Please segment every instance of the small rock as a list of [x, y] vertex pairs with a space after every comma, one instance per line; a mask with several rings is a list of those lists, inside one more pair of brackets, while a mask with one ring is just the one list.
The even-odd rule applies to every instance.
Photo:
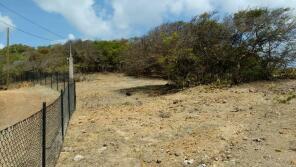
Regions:
[[131, 96], [133, 94], [130, 92], [126, 92], [126, 96]]
[[156, 160], [156, 163], [159, 164], [161, 163], [161, 160]]
[[261, 149], [257, 147], [253, 149], [257, 151]]
[[63, 152], [72, 152], [73, 150], [73, 148], [71, 147], [64, 147], [63, 150]]
[[185, 159], [184, 162], [185, 165], [188, 165], [193, 164], [194, 160], [192, 159]]
[[174, 99], [173, 104], [176, 104], [183, 101], [181, 100], [175, 100]]
[[220, 139], [224, 141], [227, 139], [222, 136], [220, 136]]
[[289, 150], [295, 151], [296, 153], [296, 141], [290, 141], [289, 144]]
[[154, 162], [153, 156], [150, 154], [145, 154], [142, 156], [142, 160], [146, 163], [150, 163]]
[[73, 160], [76, 161], [76, 162], [84, 159], [84, 156], [80, 155], [76, 155]]
[[181, 155], [179, 153], [175, 153], [173, 154], [177, 157]]
[[283, 152], [279, 149], [275, 149], [276, 152]]
[[239, 112], [243, 110], [237, 107], [236, 107], [230, 112]]
[[107, 147], [107, 144], [103, 144], [103, 147]]
[[256, 89], [252, 88], [250, 88], [249, 91], [251, 93], [256, 93], [258, 91]]
[[103, 147], [97, 150], [99, 151], [97, 152], [101, 153], [107, 149], [107, 147]]
[[159, 115], [159, 117], [164, 118], [170, 118], [171, 114], [168, 112], [163, 112], [161, 111]]
[[263, 158], [267, 160], [271, 160], [272, 158], [272, 156], [270, 155], [264, 155]]
[[261, 142], [265, 141], [265, 138], [256, 138], [252, 140], [256, 142]]
[[199, 165], [197, 166], [199, 167], [207, 167], [206, 164], [201, 164]]

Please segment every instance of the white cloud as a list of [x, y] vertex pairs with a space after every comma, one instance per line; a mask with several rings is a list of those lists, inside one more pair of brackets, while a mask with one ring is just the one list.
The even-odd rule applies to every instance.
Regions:
[[9, 28], [15, 27], [14, 23], [13, 22], [8, 16], [3, 16], [0, 12], [0, 32], [6, 31], [7, 27], [11, 27]]
[[[231, 13], [241, 9], [256, 7], [296, 7], [296, 0], [110, 0], [106, 1], [110, 5], [113, 10], [112, 12], [106, 12], [106, 8], [100, 6], [99, 10], [96, 11], [95, 4], [96, 0], [34, 0], [43, 10], [60, 14], [66, 18], [71, 23], [81, 32], [88, 37], [95, 38], [110, 39], [115, 38], [128, 37], [141, 34], [142, 30], [147, 30], [164, 22], [169, 17], [171, 18], [183, 16], [187, 17], [191, 17], [206, 11], [215, 11]], [[100, 5], [98, 2], [96, 5]]]
[[58, 13], [62, 15], [70, 22], [79, 30], [87, 35], [92, 36], [96, 36], [100, 34], [110, 33], [109, 32], [109, 30], [108, 23], [104, 21], [99, 17], [96, 16], [96, 13], [93, 7], [95, 1], [91, 0], [33, 0], [44, 10], [50, 12]]
[[0, 49], [2, 49], [6, 46], [4, 44], [0, 43]]
[[75, 36], [72, 34], [68, 34], [68, 39], [71, 40], [75, 40]]

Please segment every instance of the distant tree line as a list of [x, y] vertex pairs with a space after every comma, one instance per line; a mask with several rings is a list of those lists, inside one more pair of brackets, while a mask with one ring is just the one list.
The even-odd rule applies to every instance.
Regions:
[[[85, 41], [77, 40], [72, 42], [73, 53], [74, 57], [76, 70], [83, 73], [108, 71], [113, 72], [124, 72], [129, 75], [140, 76], [161, 77], [169, 80], [181, 87], [215, 82], [222, 83], [237, 83], [270, 79], [279, 74], [295, 62], [296, 52], [296, 19], [291, 9], [287, 8], [272, 9], [264, 8], [243, 10], [231, 15], [226, 16], [222, 18], [215, 13], [205, 13], [195, 17], [189, 22], [177, 22], [164, 24], [157, 27], [144, 36], [125, 40], [103, 41]], [[0, 74], [7, 69], [11, 72], [16, 74], [28, 70], [51, 72], [67, 70], [67, 57], [69, 54], [69, 42], [63, 45], [56, 45], [34, 48], [21, 45], [13, 45], [10, 49], [12, 58], [12, 63], [8, 66], [3, 63], [6, 47], [0, 51]]]

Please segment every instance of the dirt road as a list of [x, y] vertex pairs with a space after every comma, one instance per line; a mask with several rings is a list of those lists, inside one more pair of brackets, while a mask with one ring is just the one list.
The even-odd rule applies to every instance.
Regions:
[[86, 76], [89, 80], [77, 83], [77, 89], [78, 105], [77, 110], [72, 119], [65, 140], [64, 146], [57, 167], [109, 167], [113, 166], [124, 167], [145, 166], [152, 167], [156, 166], [171, 167], [187, 166], [202, 167], [209, 166], [224, 167], [283, 167], [296, 166], [296, 102], [295, 97], [296, 81], [261, 82], [246, 84], [230, 88], [214, 88], [210, 86], [199, 86], [181, 91], [169, 91], [165, 85], [166, 81], [159, 80], [137, 79], [117, 74], [98, 74]]
[[42, 104], [42, 102], [47, 102], [48, 104], [54, 101], [59, 95], [59, 93], [55, 91], [45, 87], [39, 86], [35, 86], [35, 87], [15, 89], [6, 91], [0, 91], [0, 130], [5, 129], [5, 128], [10, 126], [29, 117], [35, 113], [41, 110]]

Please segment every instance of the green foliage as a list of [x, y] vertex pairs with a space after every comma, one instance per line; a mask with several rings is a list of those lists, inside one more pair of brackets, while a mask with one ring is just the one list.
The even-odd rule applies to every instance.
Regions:
[[291, 14], [290, 9], [284, 8], [275, 9], [259, 8], [257, 9], [245, 10], [237, 12], [233, 15], [225, 17], [223, 21], [215, 19], [214, 14], [207, 13], [194, 17], [190, 23], [179, 22], [162, 25], [156, 28], [147, 35], [134, 41], [130, 44], [132, 49], [127, 52], [127, 57], [125, 64], [128, 74], [135, 75], [147, 75], [152, 76], [157, 75], [171, 80], [177, 85], [181, 87], [193, 85], [201, 83], [236, 83], [273, 78], [274, 72], [285, 67], [295, 60], [296, 50], [295, 50], [296, 28], [296, 19]]
[[[195, 17], [189, 22], [177, 22], [164, 24], [157, 27], [144, 36], [139, 38], [134, 38], [127, 40], [103, 41], [76, 40], [71, 42], [76, 72], [103, 72], [107, 71], [114, 72], [120, 71], [130, 75], [141, 76], [159, 77], [168, 79], [180, 87], [185, 87], [198, 84], [219, 83], [238, 83], [266, 79], [271, 79], [275, 76], [290, 76], [295, 74], [295, 71], [289, 73], [285, 68], [295, 60], [296, 56], [296, 19], [288, 8], [271, 9], [263, 8], [243, 10], [231, 15], [227, 16], [223, 19], [215, 19], [215, 13], [205, 13]], [[67, 58], [69, 55], [70, 41], [63, 45], [53, 45], [45, 47], [32, 48], [24, 45], [14, 45], [10, 47], [10, 62], [8, 67], [5, 62], [6, 48], [0, 50], [0, 76], [4, 69], [9, 69], [10, 73], [17, 75], [23, 71], [66, 72], [68, 68]]]

